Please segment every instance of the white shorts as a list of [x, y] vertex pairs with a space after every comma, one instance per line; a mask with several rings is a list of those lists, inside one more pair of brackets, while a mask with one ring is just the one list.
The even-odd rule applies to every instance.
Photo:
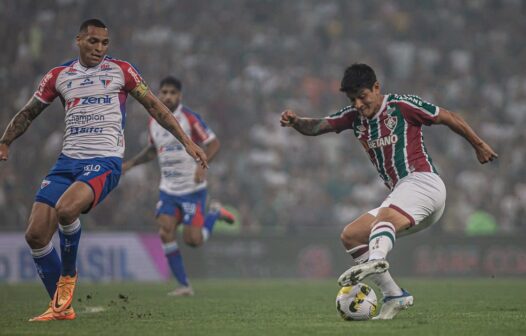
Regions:
[[414, 233], [424, 229], [437, 222], [444, 212], [446, 196], [446, 188], [441, 178], [436, 173], [416, 172], [408, 175], [400, 180], [393, 190], [379, 207], [368, 212], [370, 214], [376, 217], [380, 208], [393, 208], [405, 216], [410, 220], [410, 226], [407, 230], [397, 233], [398, 237]]

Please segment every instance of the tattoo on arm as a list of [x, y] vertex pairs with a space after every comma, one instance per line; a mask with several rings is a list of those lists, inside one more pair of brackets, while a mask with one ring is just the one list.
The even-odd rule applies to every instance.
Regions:
[[156, 150], [154, 145], [150, 145], [150, 146], [145, 147], [142, 151], [130, 160], [131, 164], [132, 167], [148, 162], [154, 159], [157, 155]]
[[33, 97], [29, 101], [12, 119], [6, 129], [0, 141], [1, 145], [2, 144], [10, 145], [13, 141], [24, 133], [35, 118], [49, 105], [43, 103], [37, 99]]
[[332, 127], [326, 119], [306, 118], [299, 118], [297, 122], [293, 126], [296, 130], [302, 134], [309, 136], [314, 136], [334, 131]]
[[186, 147], [189, 142], [189, 138], [184, 132], [180, 125], [174, 117], [169, 109], [148, 89], [146, 93], [143, 96], [139, 95], [133, 95], [145, 108], [149, 113], [161, 126], [167, 130], [173, 135]]

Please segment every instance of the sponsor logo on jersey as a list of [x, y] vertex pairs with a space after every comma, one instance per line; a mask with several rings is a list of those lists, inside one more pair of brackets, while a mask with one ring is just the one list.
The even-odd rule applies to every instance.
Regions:
[[47, 180], [43, 180], [41, 184], [40, 190], [41, 189], [42, 189], [48, 186], [51, 182], [52, 181]]
[[86, 134], [99, 134], [103, 133], [103, 127], [71, 127], [70, 129], [70, 133], [71, 135]]
[[111, 68], [110, 64], [106, 63], [105, 63], [101, 65], [100, 70], [103, 71], [107, 71], [111, 70]]
[[38, 88], [38, 92], [40, 95], [42, 94], [47, 83], [53, 76], [54, 75], [50, 72], [51, 73], [47, 73], [43, 78]]
[[384, 123], [389, 130], [393, 131], [397, 124], [397, 116], [390, 116], [384, 120]]
[[93, 85], [94, 83], [94, 81], [89, 77], [88, 77], [84, 79], [80, 85], [81, 86]]
[[67, 85], [66, 86], [68, 89], [72, 87], [72, 81], [69, 81]]
[[99, 76], [99, 80], [100, 80], [104, 88], [107, 88], [111, 82], [112, 80], [112, 76], [104, 75], [103, 76]]
[[368, 141], [367, 144], [370, 149], [374, 149], [380, 147], [382, 147], [395, 144], [398, 140], [398, 136], [396, 134], [392, 134], [392, 135], [387, 136], [377, 139]]
[[77, 70], [73, 67], [70, 67], [70, 69], [69, 67], [65, 73], [66, 74], [70, 76], [76, 75], [77, 74]]
[[133, 68], [134, 67], [129, 67], [127, 70], [128, 73], [133, 77], [134, 81], [138, 84], [139, 84], [143, 81], [140, 78], [140, 77]]
[[91, 96], [79, 98], [75, 98], [71, 99], [66, 102], [66, 110], [68, 110], [79, 105], [106, 105], [111, 104], [113, 98], [108, 95], [104, 95], [106, 96], [95, 97]]

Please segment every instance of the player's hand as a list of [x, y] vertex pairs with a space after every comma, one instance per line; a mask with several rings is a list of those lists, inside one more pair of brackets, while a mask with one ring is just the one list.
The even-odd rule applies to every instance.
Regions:
[[475, 148], [476, 154], [479, 161], [482, 164], [492, 161], [498, 158], [498, 154], [486, 143], [483, 140], [481, 143], [476, 145]]
[[297, 122], [299, 118], [294, 111], [288, 109], [281, 113], [280, 125], [283, 127], [293, 127], [296, 122]]
[[197, 184], [204, 182], [206, 178], [206, 168], [205, 170], [202, 166], [198, 165], [196, 168], [194, 178], [194, 182]]
[[206, 155], [202, 148], [192, 142], [190, 142], [185, 148], [186, 152], [204, 169], [208, 168], [207, 160], [207, 156]]
[[7, 161], [9, 154], [9, 145], [3, 143], [1, 144], [0, 145], [0, 161]]

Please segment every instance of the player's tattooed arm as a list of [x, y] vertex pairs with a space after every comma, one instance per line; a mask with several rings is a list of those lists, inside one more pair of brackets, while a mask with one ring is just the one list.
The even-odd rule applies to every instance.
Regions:
[[164, 128], [169, 131], [172, 135], [178, 139], [180, 143], [184, 146], [187, 153], [191, 156], [205, 168], [208, 168], [206, 155], [204, 151], [189, 138], [171, 112], [147, 87], [145, 92], [143, 88], [139, 90], [135, 89], [131, 91], [132, 96], [138, 100], [145, 108], [152, 117]]
[[24, 133], [32, 122], [48, 105], [43, 103], [36, 98], [32, 97], [26, 104], [12, 119], [5, 130], [2, 137], [0, 139], [0, 160], [8, 160], [8, 155], [9, 147], [13, 141]]
[[498, 154], [484, 141], [483, 141], [463, 118], [459, 114], [440, 108], [440, 110], [435, 123], [439, 124], [443, 124], [447, 126], [452, 130], [466, 139], [474, 148], [479, 162], [483, 164], [498, 158]]
[[325, 118], [302, 118], [296, 115], [296, 113], [290, 110], [285, 110], [281, 115], [280, 123], [282, 127], [292, 127], [302, 134], [309, 136], [314, 136], [330, 132], [334, 132], [335, 130], [329, 123]]
[[135, 156], [131, 159], [123, 163], [122, 169], [124, 173], [130, 169], [138, 165], [140, 165], [148, 162], [151, 161], [156, 158], [157, 154], [156, 147], [152, 144], [144, 148]]
[[43, 103], [36, 98], [32, 97], [26, 104], [12, 119], [8, 125], [1, 139], [0, 140], [0, 144], [10, 145], [13, 141], [24, 133], [35, 118], [49, 105]]

